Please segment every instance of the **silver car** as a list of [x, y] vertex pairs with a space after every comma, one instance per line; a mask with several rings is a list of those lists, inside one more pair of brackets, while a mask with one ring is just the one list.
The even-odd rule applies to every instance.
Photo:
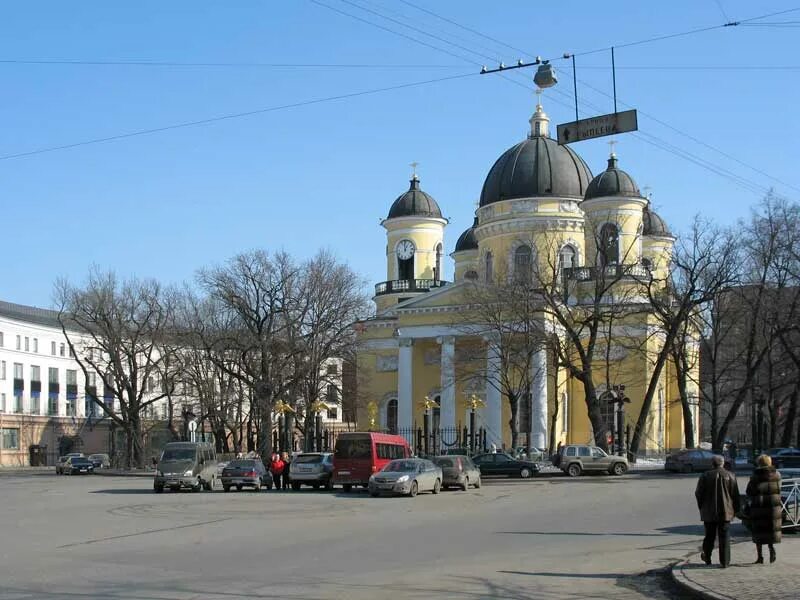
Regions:
[[428, 460], [415, 458], [392, 460], [380, 471], [371, 476], [368, 483], [368, 489], [371, 496], [376, 497], [382, 493], [407, 495], [414, 498], [418, 492], [429, 491], [437, 495], [441, 489], [443, 477], [441, 468]]

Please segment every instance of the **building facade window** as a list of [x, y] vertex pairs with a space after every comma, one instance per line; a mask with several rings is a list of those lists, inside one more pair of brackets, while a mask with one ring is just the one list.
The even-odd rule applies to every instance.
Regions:
[[611, 223], [605, 223], [601, 229], [600, 234], [600, 260], [602, 266], [613, 266], [619, 264], [619, 232], [617, 226]]
[[532, 258], [532, 251], [530, 246], [526, 245], [520, 245], [514, 252], [514, 277], [517, 282], [528, 282], [531, 280]]
[[334, 420], [338, 418], [338, 408], [336, 407], [329, 407], [327, 411], [327, 418], [330, 419]]
[[493, 256], [491, 252], [487, 252], [484, 259], [485, 267], [485, 278], [487, 283], [491, 283], [493, 280]]
[[23, 413], [23, 394], [21, 390], [15, 390], [14, 395], [14, 413], [19, 414]]
[[569, 426], [569, 397], [567, 392], [562, 392], [562, 432], [567, 434]]
[[0, 380], [5, 380], [6, 378], [6, 361], [0, 361]]
[[2, 449], [7, 450], [19, 450], [19, 428], [2, 428]]
[[38, 353], [39, 352], [38, 347], [38, 338], [33, 338], [33, 351], [34, 353]]
[[22, 336], [18, 335], [16, 337], [16, 350], [21, 350], [21, 337]]
[[6, 394], [4, 393], [0, 393], [0, 412], [6, 412]]
[[338, 365], [334, 363], [332, 364], [328, 364], [326, 368], [326, 371], [328, 375], [337, 375], [338, 373]]
[[13, 367], [14, 373], [14, 379], [18, 380], [22, 380], [23, 378], [23, 365], [20, 363], [14, 363]]
[[24, 350], [26, 351], [30, 351], [30, 341], [29, 337], [26, 336], [24, 339]]
[[41, 370], [39, 366], [32, 365], [31, 368], [31, 382], [41, 382]]
[[51, 355], [54, 356], [56, 355], [56, 343], [55, 341], [51, 341]]
[[386, 427], [390, 433], [397, 433], [398, 427], [398, 403], [397, 399], [390, 399], [386, 405]]
[[577, 266], [576, 261], [577, 254], [575, 248], [571, 245], [567, 244], [561, 248], [559, 255], [560, 269], [567, 269], [572, 268]]
[[474, 270], [469, 270], [464, 273], [464, 279], [473, 281], [478, 279], [478, 273]]
[[0, 348], [4, 347], [4, 339], [3, 332], [0, 332]]
[[435, 251], [435, 258], [434, 279], [438, 281], [442, 279], [442, 244], [437, 244]]

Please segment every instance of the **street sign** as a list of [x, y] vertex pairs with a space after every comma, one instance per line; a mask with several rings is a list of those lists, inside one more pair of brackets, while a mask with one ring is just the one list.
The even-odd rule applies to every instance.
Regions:
[[609, 114], [557, 125], [557, 131], [558, 143], [562, 145], [600, 137], [638, 130], [637, 113], [635, 109], [622, 112]]
[[191, 432], [195, 432], [197, 428], [197, 422], [195, 421], [190, 421], [188, 424], [189, 431]]

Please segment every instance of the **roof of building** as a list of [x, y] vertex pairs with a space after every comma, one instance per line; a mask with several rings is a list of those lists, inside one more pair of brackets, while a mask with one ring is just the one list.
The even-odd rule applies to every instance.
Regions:
[[554, 140], [543, 135], [533, 136], [526, 140], [510, 148], [499, 157], [490, 170], [485, 180], [480, 199], [480, 206], [511, 199], [544, 196], [552, 196], [582, 199], [592, 178], [591, 171], [581, 157], [566, 145], [560, 145]]
[[646, 236], [670, 236], [672, 235], [665, 221], [647, 205], [643, 211], [643, 226], [642, 233]]
[[590, 183], [586, 191], [585, 198], [587, 200], [594, 198], [614, 196], [642, 198], [641, 194], [637, 184], [629, 174], [618, 167], [618, 160], [614, 154], [608, 160], [608, 164], [607, 169], [595, 177]]
[[0, 316], [34, 324], [50, 326], [60, 329], [61, 326], [58, 320], [58, 311], [23, 305], [4, 301], [0, 301]]
[[458, 252], [478, 249], [478, 242], [475, 236], [475, 230], [478, 225], [478, 218], [476, 216], [471, 227], [464, 231], [459, 237], [455, 245], [455, 252]]
[[442, 218], [442, 213], [436, 201], [428, 194], [421, 190], [418, 177], [415, 174], [410, 181], [410, 185], [409, 190], [402, 194], [395, 200], [390, 209], [387, 218], [392, 218], [412, 216], [418, 216], [438, 218]]

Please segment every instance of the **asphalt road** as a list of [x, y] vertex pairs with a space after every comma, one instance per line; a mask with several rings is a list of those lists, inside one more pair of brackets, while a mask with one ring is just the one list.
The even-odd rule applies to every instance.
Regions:
[[662, 576], [643, 575], [697, 551], [702, 529], [693, 499], [695, 476], [665, 475], [659, 472], [612, 477], [594, 476], [571, 479], [556, 475], [530, 480], [487, 480], [481, 490], [420, 495], [416, 498], [370, 498], [366, 493], [316, 492], [154, 493], [148, 478], [62, 477], [46, 474], [0, 475], [0, 599], [136, 599], [159, 600], [265, 598], [483, 598], [539, 599], [604, 598], [673, 598]]

